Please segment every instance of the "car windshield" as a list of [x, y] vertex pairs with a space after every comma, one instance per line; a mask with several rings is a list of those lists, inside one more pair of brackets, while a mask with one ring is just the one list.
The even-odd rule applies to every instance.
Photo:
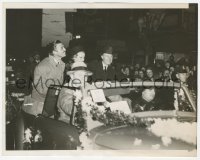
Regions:
[[132, 101], [132, 108], [131, 106], [132, 112], [152, 111], [155, 110], [174, 110], [188, 112], [192, 112], [194, 111], [192, 106], [187, 96], [182, 88], [164, 87], [159, 88], [157, 87], [137, 87], [133, 90], [132, 90], [128, 96]]

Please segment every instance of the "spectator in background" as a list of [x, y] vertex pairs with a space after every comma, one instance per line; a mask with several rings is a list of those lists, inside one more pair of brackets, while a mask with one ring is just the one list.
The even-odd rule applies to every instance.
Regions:
[[144, 80], [142, 79], [140, 79], [142, 78], [138, 75], [134, 78], [134, 82], [140, 82]]
[[130, 67], [130, 78], [132, 82], [134, 79], [134, 66], [132, 64]]
[[130, 65], [130, 73], [133, 73], [134, 71], [134, 66], [132, 65]]
[[162, 61], [158, 61], [158, 59], [155, 64], [154, 71], [154, 78], [157, 79], [161, 79], [162, 77], [163, 68], [161, 64], [162, 64]]
[[138, 76], [139, 74], [139, 70], [135, 70], [134, 73], [134, 77]]
[[130, 70], [128, 66], [125, 66], [124, 75], [125, 78], [127, 78], [127, 81], [130, 77]]
[[146, 68], [145, 67], [141, 67], [141, 70], [145, 73], [146, 72]]
[[40, 56], [38, 52], [36, 51], [35, 50], [34, 59], [37, 65], [38, 64], [39, 64], [41, 60], [40, 61]]
[[[29, 62], [26, 69], [26, 76], [28, 84], [27, 89], [27, 93], [25, 94], [30, 95], [31, 93], [33, 88], [32, 85], [33, 85], [32, 83], [34, 79], [34, 72], [36, 65], [40, 62], [38, 61], [39, 59], [39, 55], [37, 54], [33, 56], [31, 56], [28, 58], [28, 62]], [[34, 54], [36, 53], [35, 51]]]
[[121, 71], [124, 75], [125, 73], [125, 64], [122, 64], [121, 67]]
[[165, 69], [163, 73], [163, 76], [162, 81], [165, 82], [170, 82], [171, 80], [170, 71], [166, 69]]
[[121, 68], [121, 66], [119, 62], [119, 60], [118, 56], [119, 58], [118, 53], [114, 53], [113, 56], [112, 68], [117, 71], [120, 72]]
[[171, 76], [173, 72], [174, 73], [175, 72], [175, 68], [172, 66], [170, 66], [170, 70], [169, 68], [170, 72]]
[[166, 60], [164, 68], [169, 70], [170, 68], [170, 63], [171, 62], [167, 61]]
[[179, 70], [180, 66], [181, 65], [177, 64], [175, 66], [175, 71]]
[[191, 73], [190, 68], [189, 66], [186, 66], [184, 67], [188, 75], [188, 77], [189, 77]]
[[196, 92], [197, 92], [197, 73], [196, 66], [193, 66], [190, 72], [188, 79], [188, 88]]
[[174, 55], [172, 53], [169, 58], [170, 67], [171, 66], [175, 66], [175, 64]]
[[172, 81], [176, 81], [177, 77], [176, 78], [175, 68], [172, 66], [170, 66], [170, 73], [171, 79]]
[[145, 76], [143, 70], [139, 70], [139, 74], [138, 75], [141, 80], [144, 80]]
[[146, 76], [145, 81], [154, 81], [154, 75], [153, 71], [151, 67], [148, 67], [146, 70]]
[[136, 63], [135, 68], [135, 70], [139, 70], [140, 68], [140, 64], [138, 63]]
[[130, 77], [130, 70], [129, 66], [123, 65], [122, 66], [121, 71], [124, 77], [127, 78], [127, 81]]
[[180, 66], [177, 70], [176, 77], [177, 77], [179, 82], [182, 84], [186, 85], [187, 87], [187, 83], [188, 75], [186, 69], [185, 70], [184, 66]]
[[35, 67], [37, 64], [36, 64], [33, 56], [30, 56], [28, 60], [29, 62], [27, 66], [28, 79], [29, 78], [33, 80], [34, 75], [34, 71]]

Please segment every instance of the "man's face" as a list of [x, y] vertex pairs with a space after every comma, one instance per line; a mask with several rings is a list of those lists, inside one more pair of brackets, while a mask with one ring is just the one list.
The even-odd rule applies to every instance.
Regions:
[[170, 71], [173, 72], [175, 71], [174, 67], [170, 67]]
[[63, 44], [61, 43], [59, 43], [55, 45], [53, 53], [55, 53], [53, 54], [59, 57], [61, 57], [61, 58], [66, 56], [66, 50]]
[[134, 76], [136, 76], [140, 73], [137, 71], [138, 70], [134, 71]]
[[165, 70], [163, 75], [165, 76], [163, 77], [168, 77], [170, 74], [169, 70]]
[[170, 63], [166, 62], [165, 65], [166, 68], [170, 68]]
[[179, 78], [181, 82], [185, 83], [187, 80], [187, 73], [178, 73], [178, 78]]
[[145, 67], [142, 67], [141, 70], [145, 72], [146, 71]]
[[142, 79], [144, 76], [144, 75], [143, 71], [139, 71], [139, 75]]
[[34, 58], [33, 57], [29, 57], [29, 60], [31, 63], [34, 62]]
[[36, 54], [35, 56], [35, 60], [40, 60], [40, 55]]
[[138, 69], [140, 68], [140, 64], [137, 63], [135, 66], [135, 68], [139, 68]]
[[104, 64], [109, 65], [112, 63], [113, 59], [113, 55], [111, 54], [104, 53], [101, 57]]
[[152, 78], [153, 76], [153, 71], [151, 69], [147, 69], [146, 72], [148, 78]]

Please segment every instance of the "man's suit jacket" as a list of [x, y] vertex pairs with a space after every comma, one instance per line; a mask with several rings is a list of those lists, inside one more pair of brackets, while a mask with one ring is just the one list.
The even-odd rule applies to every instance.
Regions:
[[102, 61], [94, 61], [90, 63], [89, 62], [88, 69], [93, 72], [92, 79], [88, 81], [96, 82], [97, 81], [119, 81], [124, 78], [120, 72], [121, 71], [117, 71], [114, 66], [110, 65], [108, 67], [106, 71], [104, 71]]

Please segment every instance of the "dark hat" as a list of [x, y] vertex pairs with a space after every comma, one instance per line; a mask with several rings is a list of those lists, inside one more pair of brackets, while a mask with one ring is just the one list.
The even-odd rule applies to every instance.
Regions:
[[176, 73], [187, 73], [187, 72], [184, 66], [179, 66], [176, 71], [178, 72]]
[[105, 53], [109, 54], [113, 54], [113, 47], [110, 45], [106, 45], [102, 48], [101, 55]]
[[83, 51], [84, 53], [84, 48], [80, 45], [76, 46], [75, 46], [69, 49], [69, 52], [71, 56], [72, 57], [78, 53], [79, 52]]

